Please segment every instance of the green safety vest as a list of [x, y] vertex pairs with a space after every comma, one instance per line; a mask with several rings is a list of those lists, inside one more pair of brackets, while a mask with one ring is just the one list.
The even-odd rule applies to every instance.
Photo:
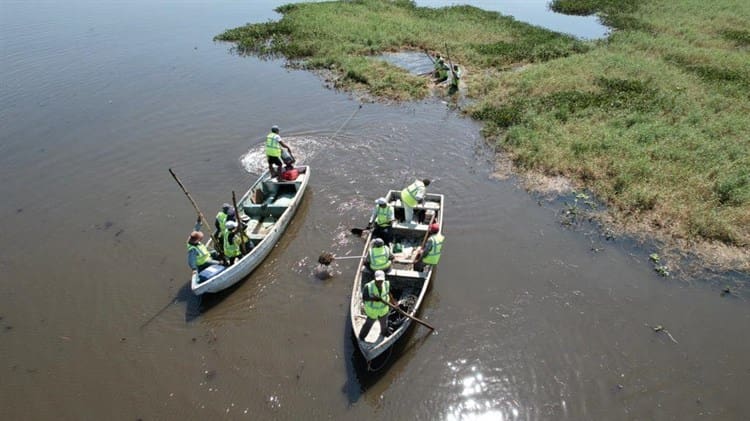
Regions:
[[370, 267], [373, 271], [380, 270], [385, 270], [391, 267], [391, 262], [389, 258], [390, 254], [386, 245], [381, 247], [372, 247], [370, 251]]
[[438, 59], [440, 60], [436, 60], [434, 65], [436, 73], [439, 78], [446, 78], [448, 74], [447, 73], [448, 67], [442, 59]]
[[225, 229], [225, 224], [228, 217], [228, 215], [222, 211], [217, 212], [216, 219], [219, 223], [219, 232], [223, 232]]
[[451, 85], [455, 87], [458, 87], [461, 76], [461, 71], [460, 69], [454, 72], [452, 70], [452, 74]]
[[277, 134], [272, 132], [267, 135], [265, 149], [266, 155], [269, 157], [280, 157], [281, 155], [280, 136]]
[[388, 205], [384, 208], [378, 205], [377, 210], [375, 221], [376, 224], [382, 227], [386, 226], [390, 226], [390, 222], [394, 219], [394, 211], [392, 207]]
[[421, 190], [423, 196], [425, 190], [425, 186], [421, 180], [416, 180], [416, 181], [401, 191], [401, 201], [405, 204], [412, 208], [416, 207], [418, 201], [416, 197]]
[[229, 235], [230, 231], [228, 229], [224, 229], [222, 233], [223, 241], [223, 252], [226, 258], [231, 258], [237, 256], [241, 254], [240, 248], [238, 240], [239, 234], [236, 234], [233, 239], [232, 243], [229, 242]]
[[196, 259], [196, 263], [199, 267], [204, 264], [208, 261], [210, 257], [210, 253], [207, 248], [204, 244], [199, 242], [196, 246], [187, 242], [187, 250], [189, 251], [193, 249], [197, 250], [198, 253]]
[[431, 246], [429, 253], [423, 257], [422, 262], [426, 264], [437, 265], [440, 259], [444, 238], [443, 234], [437, 233], [430, 237], [428, 240]]
[[[376, 300], [370, 301], [365, 299], [364, 304], [365, 312], [370, 319], [377, 319], [388, 314], [389, 308], [386, 303]], [[371, 297], [379, 297], [384, 301], [388, 301], [389, 297], [390, 284], [388, 280], [383, 280], [383, 290], [379, 292], [376, 285], [376, 281], [371, 281], [366, 284], [367, 291]], [[385, 331], [381, 333], [385, 336]]]

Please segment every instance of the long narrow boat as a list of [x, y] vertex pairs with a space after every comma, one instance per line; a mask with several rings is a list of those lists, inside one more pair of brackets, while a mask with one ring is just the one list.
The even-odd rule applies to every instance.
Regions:
[[[247, 276], [265, 259], [284, 232], [294, 216], [304, 194], [311, 175], [310, 166], [298, 166], [299, 175], [295, 181], [283, 181], [276, 177], [271, 177], [268, 171], [264, 172], [237, 203], [239, 220], [244, 221], [245, 234], [253, 244], [252, 249], [230, 266], [214, 265], [192, 276], [191, 283], [192, 292], [197, 295], [205, 293], [216, 293], [233, 285]], [[211, 250], [211, 240], [207, 245]]]
[[[419, 223], [408, 224], [403, 222], [404, 214], [399, 191], [392, 190], [385, 196], [388, 203], [394, 206], [396, 219], [392, 226], [393, 241], [389, 246], [394, 252], [395, 257], [390, 271], [386, 272], [386, 278], [390, 283], [390, 291], [402, 310], [413, 316], [418, 312], [430, 285], [434, 267], [428, 265], [424, 271], [415, 271], [414, 266], [417, 249], [424, 244], [429, 232], [430, 222], [437, 223], [442, 231], [444, 197], [440, 194], [426, 194], [424, 203], [414, 209], [415, 218], [419, 218]], [[409, 318], [404, 317], [392, 310], [388, 320], [388, 332], [380, 332], [380, 324], [375, 322], [364, 340], [359, 340], [360, 332], [367, 318], [364, 309], [363, 294], [364, 286], [373, 276], [365, 269], [366, 261], [363, 256], [360, 261], [354, 280], [350, 308], [350, 315], [354, 336], [361, 352], [368, 363], [389, 349], [407, 330], [413, 321]], [[362, 255], [366, 256], [369, 251], [369, 245], [373, 237], [370, 231]]]

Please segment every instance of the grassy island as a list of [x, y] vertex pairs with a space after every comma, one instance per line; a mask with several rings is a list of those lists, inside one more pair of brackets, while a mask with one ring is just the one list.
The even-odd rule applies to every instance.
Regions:
[[[750, 29], [750, 2], [743, 0], [575, 0], [554, 0], [553, 9], [571, 14], [598, 14], [614, 31], [606, 40], [588, 42], [522, 23], [506, 16], [467, 6], [421, 8], [406, 0], [357, 0], [282, 5], [278, 10], [283, 16], [279, 21], [254, 24], [226, 31], [216, 39], [235, 42], [239, 50], [263, 56], [283, 56], [301, 67], [334, 72], [338, 88], [365, 91], [379, 98], [406, 100], [422, 98], [429, 94], [428, 81], [373, 57], [388, 51], [440, 51], [466, 68], [467, 97], [472, 101], [463, 111], [485, 123], [484, 136], [509, 156], [520, 171], [563, 176], [590, 190], [609, 205], [609, 211], [620, 226], [638, 226], [663, 237], [690, 243], [720, 244], [732, 247], [742, 256], [750, 256]], [[738, 265], [750, 271], [750, 257]]]

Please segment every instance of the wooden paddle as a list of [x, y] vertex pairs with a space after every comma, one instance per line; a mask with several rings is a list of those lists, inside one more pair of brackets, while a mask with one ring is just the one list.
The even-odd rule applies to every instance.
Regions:
[[420, 248], [421, 249], [423, 249], [425, 245], [430, 234], [430, 227], [434, 221], [435, 219], [435, 215], [434, 213], [431, 217], [430, 221], [427, 226], [427, 231], [421, 243]]
[[410, 315], [404, 311], [399, 307], [387, 301], [383, 300], [379, 297], [374, 297], [376, 298], [382, 302], [386, 304], [393, 309], [397, 311], [403, 315], [417, 322], [434, 331], [436, 330], [435, 328], [426, 322], [416, 317]]

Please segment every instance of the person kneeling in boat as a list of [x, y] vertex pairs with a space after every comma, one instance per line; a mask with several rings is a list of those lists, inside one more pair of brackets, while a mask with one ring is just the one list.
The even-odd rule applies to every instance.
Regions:
[[388, 315], [390, 311], [390, 307], [384, 302], [387, 301], [396, 306], [395, 300], [390, 292], [390, 285], [389, 281], [385, 280], [385, 273], [381, 270], [376, 270], [374, 279], [366, 284], [362, 293], [363, 294], [364, 308], [367, 318], [359, 334], [358, 339], [364, 342], [373, 325], [376, 320], [380, 323], [380, 336], [378, 340], [388, 334], [387, 327]]
[[389, 248], [381, 238], [375, 238], [371, 243], [371, 248], [365, 260], [371, 272], [382, 271], [386, 272], [390, 271], [392, 262], [394, 257]]
[[204, 235], [200, 230], [201, 226], [201, 218], [199, 217], [193, 232], [192, 231], [187, 242], [187, 258], [188, 264], [194, 274], [214, 264], [220, 264], [220, 262], [213, 259], [211, 254], [206, 246], [201, 241]]
[[416, 261], [414, 264], [414, 270], [421, 272], [426, 271], [431, 266], [437, 265], [440, 259], [444, 240], [444, 236], [439, 232], [440, 228], [438, 223], [432, 223], [429, 228], [431, 234], [426, 243], [423, 250], [419, 250], [417, 256]]

